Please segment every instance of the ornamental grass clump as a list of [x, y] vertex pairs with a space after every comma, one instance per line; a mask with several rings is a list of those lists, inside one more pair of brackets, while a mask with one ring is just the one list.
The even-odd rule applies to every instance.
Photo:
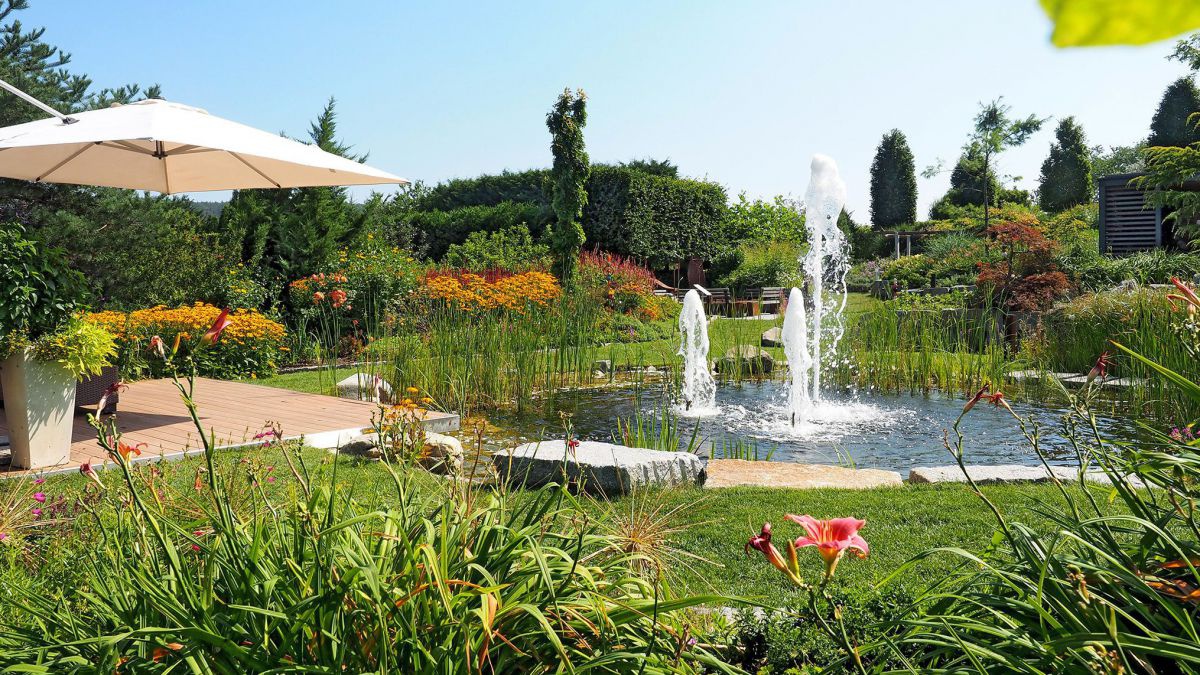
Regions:
[[[53, 593], [15, 591], [6, 601], [23, 605], [35, 621], [0, 630], [0, 668], [32, 672], [246, 673], [283, 672], [340, 673], [496, 673], [575, 672], [624, 673], [735, 672], [692, 638], [679, 610], [719, 598], [666, 596], [661, 587], [630, 572], [633, 555], [613, 555], [614, 542], [582, 516], [578, 502], [563, 489], [548, 489], [518, 501], [503, 493], [475, 492], [456, 485], [433, 497], [415, 490], [416, 473], [383, 461], [394, 494], [386, 505], [361, 503], [339, 486], [336, 461], [327, 474], [307, 465], [295, 448], [283, 450], [286, 471], [255, 470], [250, 481], [219, 469], [192, 396], [192, 377], [173, 379], [204, 444], [204, 469], [194, 484], [196, 513], [161, 507], [174, 501], [169, 482], [147, 482], [113, 421], [91, 420], [118, 474], [88, 488], [104, 496], [92, 511], [93, 527], [104, 535], [79, 563], [87, 569], [78, 586]], [[228, 338], [219, 321], [188, 348], [163, 349], [166, 370], [173, 374], [194, 368], [189, 359]], [[264, 442], [277, 443], [283, 432], [273, 427], [263, 433]], [[233, 483], [243, 482], [244, 499], [230, 499]], [[286, 491], [269, 481], [280, 472], [288, 477]], [[80, 471], [95, 477], [93, 466]]]

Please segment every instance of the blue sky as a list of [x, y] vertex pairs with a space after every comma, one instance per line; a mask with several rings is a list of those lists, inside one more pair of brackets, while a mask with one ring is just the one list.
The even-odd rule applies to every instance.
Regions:
[[[1078, 117], [1091, 144], [1129, 144], [1144, 136], [1163, 89], [1186, 69], [1164, 59], [1172, 45], [1055, 50], [1048, 42], [1050, 26], [1034, 0], [1004, 0], [720, 2], [706, 0], [570, 2], [554, 1], [468, 2], [303, 1], [205, 2], [35, 0], [19, 17], [26, 25], [47, 27], [45, 39], [73, 53], [73, 67], [104, 86], [132, 82], [162, 84], [165, 97], [261, 128], [302, 136], [329, 95], [337, 96], [341, 136], [382, 169], [425, 182], [550, 164], [549, 141], [543, 116], [563, 86], [583, 87], [589, 95], [588, 147], [594, 162], [670, 157], [686, 175], [718, 181], [733, 195], [803, 194], [812, 153], [833, 155], [848, 185], [849, 207], [860, 222], [868, 218], [868, 168], [881, 134], [895, 126], [906, 133], [920, 169], [940, 158], [954, 162], [980, 102], [1002, 95], [1018, 114]], [[1002, 156], [1001, 170], [1032, 189], [1052, 136], [1053, 121], [1026, 145]], [[947, 176], [919, 180], [921, 215], [946, 190]]]

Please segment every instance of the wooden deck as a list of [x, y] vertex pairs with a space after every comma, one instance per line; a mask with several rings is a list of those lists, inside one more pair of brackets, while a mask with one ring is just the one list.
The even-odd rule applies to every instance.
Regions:
[[[196, 382], [194, 395], [203, 428], [214, 433], [219, 447], [247, 444], [270, 423], [278, 423], [286, 439], [304, 436], [307, 443], [319, 447], [335, 447], [371, 424], [371, 417], [377, 406], [371, 403], [244, 383], [199, 378]], [[148, 380], [132, 383], [122, 392], [116, 417], [123, 441], [130, 444], [144, 443], [142, 459], [181, 455], [201, 449], [201, 440], [171, 380]], [[50, 471], [73, 470], [85, 462], [102, 462], [107, 458], [96, 442], [96, 433], [87, 423], [85, 414], [76, 415], [68, 462], [49, 469]], [[457, 415], [431, 412], [426, 417], [426, 427], [434, 431], [457, 429]], [[0, 435], [7, 436], [7, 421], [0, 409]]]

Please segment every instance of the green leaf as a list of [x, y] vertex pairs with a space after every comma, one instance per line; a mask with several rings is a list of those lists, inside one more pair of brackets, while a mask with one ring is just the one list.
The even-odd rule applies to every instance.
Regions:
[[1042, 7], [1054, 23], [1052, 42], [1059, 47], [1113, 45], [1140, 45], [1166, 39], [1200, 28], [1200, 3], [1193, 0], [1140, 0], [1133, 2], [1122, 0], [1041, 0]]

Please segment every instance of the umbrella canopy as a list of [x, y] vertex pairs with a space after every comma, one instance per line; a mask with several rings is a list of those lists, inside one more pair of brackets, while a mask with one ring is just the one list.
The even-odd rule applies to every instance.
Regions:
[[216, 190], [408, 183], [405, 179], [284, 137], [210, 115], [204, 110], [158, 99], [74, 114], [65, 119], [51, 118], [0, 129], [0, 176], [42, 182], [80, 184], [155, 191], [165, 194]]

